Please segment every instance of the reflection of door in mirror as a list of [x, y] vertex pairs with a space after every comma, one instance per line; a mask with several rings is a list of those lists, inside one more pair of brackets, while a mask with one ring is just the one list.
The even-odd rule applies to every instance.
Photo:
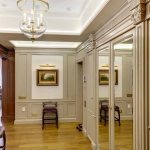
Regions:
[[103, 150], [108, 150], [109, 148], [109, 115], [109, 108], [108, 110], [109, 102], [109, 49], [105, 47], [104, 49], [102, 48], [99, 52], [99, 60], [98, 58], [99, 64], [98, 76], [99, 80], [99, 141], [100, 149]]
[[[114, 102], [115, 100], [115, 109], [117, 108], [118, 110], [118, 112], [115, 110], [115, 150], [122, 150], [124, 149], [129, 150], [133, 150], [133, 113], [132, 115], [133, 109], [133, 76], [132, 78], [133, 70], [133, 44], [133, 40], [131, 36], [130, 38], [124, 39], [114, 45], [114, 50], [115, 54], [114, 58], [114, 68], [118, 70], [118, 85], [114, 85], [115, 95]], [[118, 120], [121, 119], [121, 125], [118, 124]], [[121, 115], [120, 119], [119, 116], [119, 115]]]
[[76, 75], [77, 79], [77, 85], [76, 83], [77, 89], [76, 88], [77, 96], [76, 94], [77, 100], [77, 113], [76, 111], [77, 115], [77, 118], [78, 124], [76, 128], [80, 131], [82, 131], [82, 127], [84, 123], [85, 125], [83, 118], [84, 120], [83, 113], [83, 91], [84, 93], [83, 86], [84, 83], [83, 78], [83, 63], [85, 62], [81, 61], [77, 63], [77, 71], [76, 69], [77, 73]]

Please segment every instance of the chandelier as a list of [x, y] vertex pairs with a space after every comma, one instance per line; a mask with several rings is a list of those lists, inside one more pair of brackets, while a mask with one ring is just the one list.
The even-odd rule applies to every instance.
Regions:
[[20, 23], [20, 28], [21, 30], [24, 34], [25, 35], [33, 41], [43, 35], [46, 30], [46, 24], [44, 20], [44, 16], [45, 14], [49, 9], [49, 7], [48, 0], [17, 0], [17, 5], [20, 10], [21, 10], [23, 17], [23, 18]]

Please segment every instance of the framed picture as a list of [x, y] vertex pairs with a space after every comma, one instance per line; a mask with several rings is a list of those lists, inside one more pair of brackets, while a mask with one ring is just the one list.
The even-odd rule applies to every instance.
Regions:
[[46, 70], [42, 69], [37, 69], [37, 86], [58, 86], [58, 70], [54, 69], [52, 70], [44, 69]]
[[[109, 83], [109, 70], [107, 69], [108, 70], [104, 69], [100, 69], [99, 72], [99, 85], [108, 85]], [[118, 71], [119, 70], [115, 69], [114, 78], [115, 85], [118, 85]]]

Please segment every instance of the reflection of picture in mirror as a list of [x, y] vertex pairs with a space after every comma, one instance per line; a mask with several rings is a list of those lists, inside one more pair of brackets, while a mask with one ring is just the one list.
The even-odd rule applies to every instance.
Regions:
[[54, 74], [46, 73], [42, 73], [41, 76], [41, 81], [54, 81], [55, 79]]
[[37, 85], [40, 86], [51, 86], [58, 85], [58, 70], [44, 70], [40, 69], [42, 70], [37, 70]]
[[109, 80], [108, 74], [101, 74], [100, 77], [100, 81], [103, 82], [108, 82]]
[[[109, 70], [107, 69], [108, 70], [104, 69], [100, 69], [99, 72], [99, 85], [108, 85], [109, 83]], [[118, 85], [118, 70], [115, 70], [114, 79], [115, 85]]]

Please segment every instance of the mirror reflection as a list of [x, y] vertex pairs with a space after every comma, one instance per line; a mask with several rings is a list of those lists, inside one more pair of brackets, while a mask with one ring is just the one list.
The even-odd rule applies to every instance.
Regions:
[[118, 80], [118, 84], [117, 85], [113, 85], [115, 86], [114, 91], [115, 89], [114, 95], [115, 93], [115, 109], [114, 107], [115, 115], [115, 150], [124, 150], [122, 149], [128, 150], [132, 150], [133, 148], [133, 100], [133, 39], [131, 38], [127, 38], [115, 44], [114, 47], [114, 55], [115, 53], [114, 60], [114, 69], [118, 71], [118, 77], [117, 75]]
[[108, 150], [109, 148], [109, 115], [109, 108], [108, 110], [109, 102], [109, 49], [106, 48], [106, 49], [100, 51], [99, 54], [99, 72], [98, 70], [99, 76], [99, 137], [100, 149], [103, 150]]
[[[133, 148], [133, 39], [134, 38], [131, 37], [124, 39], [115, 44], [113, 48], [114, 54], [114, 63], [110, 65], [110, 49], [106, 48], [102, 50], [99, 51], [99, 71], [98, 69], [99, 77], [99, 136], [100, 150], [109, 150], [113, 149], [118, 150], [132, 150]], [[114, 71], [114, 88], [113, 92], [114, 98], [110, 99], [109, 94], [110, 96], [110, 84], [109, 80], [111, 75], [110, 72], [110, 67], [111, 65]], [[110, 115], [111, 115], [112, 117], [114, 113], [114, 118], [109, 119]], [[109, 107], [111, 103], [115, 106], [113, 106]], [[112, 135], [109, 134], [111, 133]]]

